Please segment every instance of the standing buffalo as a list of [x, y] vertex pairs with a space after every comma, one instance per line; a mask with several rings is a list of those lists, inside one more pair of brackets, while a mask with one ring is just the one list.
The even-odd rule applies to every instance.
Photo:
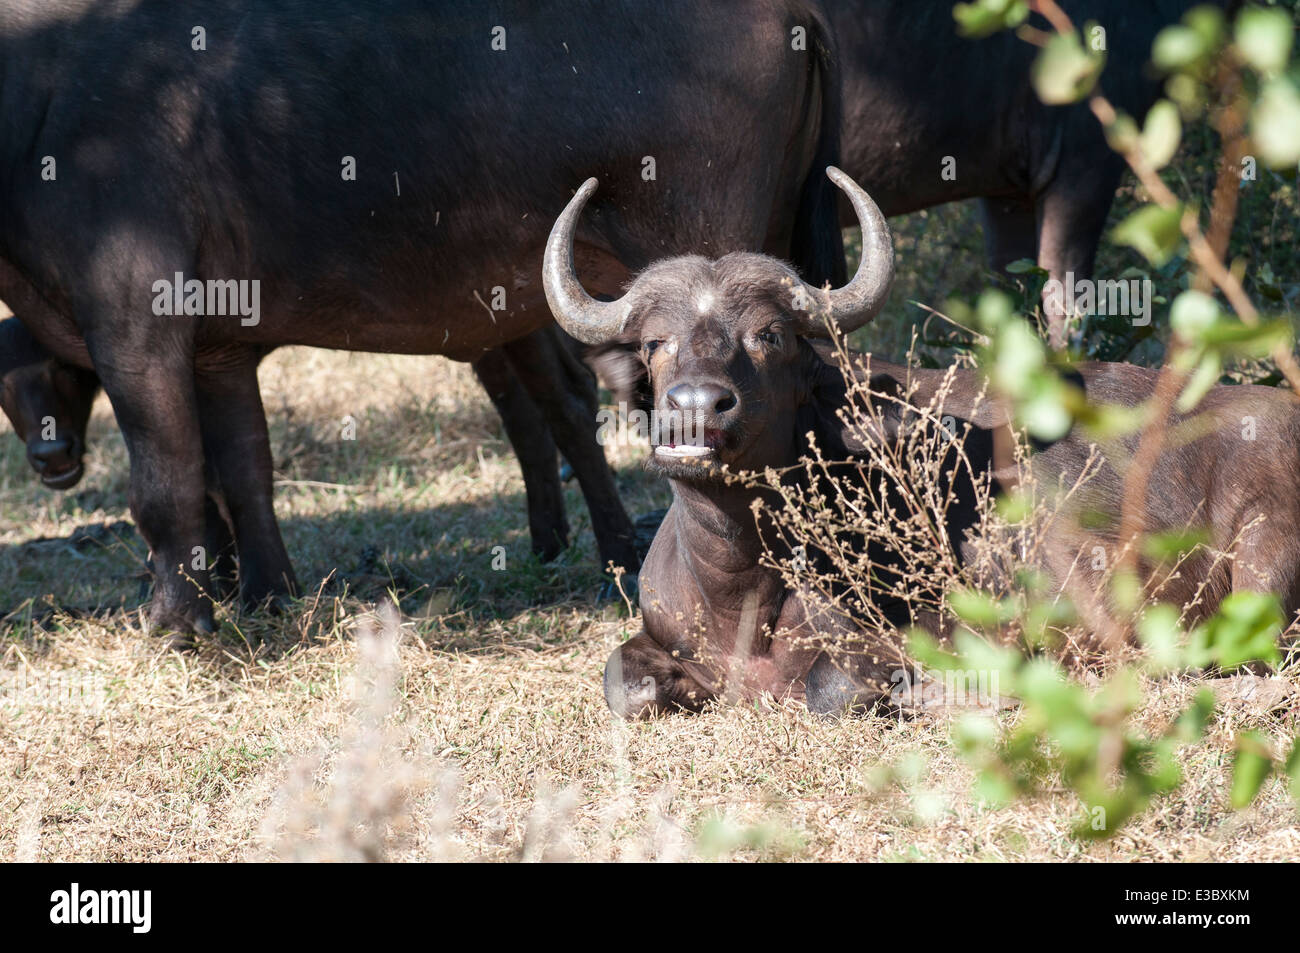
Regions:
[[[677, 709], [694, 711], [725, 692], [741, 698], [763, 692], [803, 698], [817, 712], [873, 703], [889, 695], [892, 665], [886, 643], [866, 641], [853, 620], [829, 618], [786, 586], [779, 571], [763, 564], [764, 545], [753, 507], [761, 493], [721, 473], [791, 467], [810, 452], [809, 433], [826, 460], [847, 460], [839, 478], [877, 485], [882, 475], [852, 461], [867, 440], [894, 442], [904, 430], [899, 404], [884, 405], [876, 432], [864, 432], [841, 415], [848, 389], [841, 368], [825, 359], [811, 341], [826, 334], [828, 317], [847, 333], [870, 320], [886, 300], [893, 270], [889, 229], [871, 198], [840, 171], [829, 174], [851, 198], [863, 230], [863, 258], [857, 275], [843, 288], [826, 292], [806, 284], [787, 266], [764, 255], [735, 253], [714, 260], [690, 255], [661, 261], [642, 272], [617, 301], [589, 299], [573, 269], [570, 251], [580, 212], [596, 187], [589, 179], [556, 222], [546, 251], [545, 286], [557, 319], [570, 334], [594, 346], [605, 377], [630, 400], [641, 394], [660, 418], [674, 422], [653, 437], [650, 469], [669, 478], [674, 498], [640, 574], [644, 631], [614, 651], [605, 670], [605, 696], [614, 711], [629, 718]], [[1289, 618], [1300, 608], [1300, 544], [1293, 531], [1300, 519], [1300, 406], [1293, 395], [1268, 387], [1219, 386], [1203, 402], [1185, 443], [1172, 445], [1160, 459], [1149, 484], [1145, 531], [1157, 532], [1208, 523], [1211, 552], [1231, 554], [1227, 560], [1198, 551], [1164, 587], [1161, 598], [1208, 613], [1234, 588], [1279, 592]], [[954, 434], [973, 428], [963, 447], [971, 471], [948, 486], [947, 534], [961, 558], [968, 559], [977, 504], [975, 479], [993, 473], [994, 431], [1008, 426], [1003, 409], [978, 400], [986, 385], [979, 372], [912, 369], [863, 357], [873, 392], [905, 396], [923, 408], [951, 384], [941, 412], [956, 416]], [[1123, 476], [1106, 462], [1078, 496], [1079, 519], [1058, 519], [1047, 534], [1042, 568], [1061, 586], [1090, 599], [1101, 585], [1096, 572], [1078, 563], [1097, 544], [1114, 553]], [[1083, 364], [1078, 370], [1090, 402], [1135, 406], [1150, 397], [1158, 372], [1123, 364]], [[1033, 470], [1043, 486], [1072, 485], [1088, 466], [1090, 443], [1077, 429], [1034, 456]], [[839, 642], [859, 647], [845, 659], [819, 647]], [[1257, 423], [1254, 442], [1241, 440], [1241, 420], [1248, 415]], [[871, 566], [889, 566], [888, 553], [873, 553]], [[1121, 444], [1126, 455], [1137, 449], [1135, 433]], [[935, 620], [897, 617], [898, 626]], [[1113, 519], [1093, 530], [1097, 513]], [[808, 479], [801, 467], [791, 479]]]
[[[632, 532], [594, 438], [595, 402], [552, 336], [524, 341], [549, 323], [538, 276], [547, 223], [575, 180], [599, 172], [607, 191], [576, 243], [576, 258], [590, 287], [613, 295], [628, 273], [670, 250], [719, 253], [752, 246], [794, 259], [811, 281], [833, 278], [842, 266], [833, 190], [814, 171], [838, 151], [839, 84], [827, 29], [814, 8], [798, 0], [751, 0], [720, 20], [693, 0], [658, 4], [506, 3], [489, 11], [468, 0], [431, 4], [403, 0], [368, 9], [340, 0], [274, 6], [233, 0], [195, 12], [162, 0], [131, 4], [54, 0], [38, 5], [0, 0], [0, 291], [55, 358], [96, 372], [111, 401], [131, 457], [130, 507], [158, 569], [150, 620], [174, 633], [213, 628], [206, 573], [194, 560], [205, 535], [205, 468], [214, 474], [227, 502], [238, 548], [241, 594], [249, 603], [293, 589], [293, 574], [271, 506], [271, 460], [255, 369], [261, 353], [286, 343], [402, 353], [439, 353], [470, 362], [499, 347], [578, 474], [602, 474], [602, 486], [585, 486], [595, 522], [618, 524], [621, 547], [600, 557], [634, 565]], [[52, 308], [48, 319], [34, 319], [20, 302], [33, 294]]]
[[[1030, 84], [1030, 68], [1038, 49], [1006, 31], [978, 40], [957, 35], [951, 0], [825, 0], [840, 53], [844, 87], [842, 167], [868, 190], [887, 217], [957, 200], [980, 198], [984, 215], [986, 244], [991, 266], [999, 271], [1017, 259], [1033, 259], [1060, 282], [1071, 272], [1080, 279], [1092, 276], [1096, 249], [1126, 163], [1106, 144], [1101, 125], [1086, 104], [1044, 106]], [[1061, 6], [1079, 28], [1093, 20], [1103, 31], [1107, 61], [1100, 85], [1114, 105], [1141, 119], [1159, 95], [1160, 84], [1147, 63], [1156, 33], [1202, 0], [1061, 0]], [[1063, 313], [1053, 300], [1045, 298], [1053, 345], [1064, 344]]]

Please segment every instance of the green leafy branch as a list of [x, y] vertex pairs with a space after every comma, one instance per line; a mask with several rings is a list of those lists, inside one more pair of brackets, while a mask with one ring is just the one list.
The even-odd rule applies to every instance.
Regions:
[[[933, 670], [995, 672], [1001, 694], [1020, 702], [1016, 724], [1005, 734], [990, 716], [968, 716], [953, 726], [955, 746], [976, 769], [981, 797], [996, 804], [1047, 789], [1056, 777], [1085, 807], [1075, 834], [1089, 838], [1110, 836], [1158, 796], [1182, 784], [1177, 749], [1202, 740], [1215, 710], [1212, 694], [1204, 689], [1165, 729], [1144, 735], [1131, 724], [1143, 701], [1139, 678], [1183, 671], [1230, 671], [1248, 663], [1279, 664], [1278, 636], [1286, 624], [1276, 595], [1252, 592], [1231, 593], [1209, 619], [1185, 632], [1177, 606], [1143, 603], [1137, 577], [1138, 556], [1183, 550], [1187, 539], [1141, 538], [1147, 485], [1166, 438], [1172, 412], [1190, 413], [1220, 377], [1225, 357], [1271, 355], [1293, 389], [1300, 392], [1300, 369], [1292, 353], [1291, 329], [1283, 322], [1263, 320], [1245, 292], [1238, 272], [1224, 263], [1236, 205], [1241, 159], [1256, 154], [1274, 168], [1289, 168], [1300, 162], [1300, 88], [1290, 62], [1293, 28], [1285, 11], [1252, 7], [1241, 11], [1230, 38], [1221, 10], [1200, 6], [1157, 36], [1152, 59], [1167, 76], [1167, 98], [1156, 103], [1141, 127], [1096, 91], [1105, 53], [1089, 49], [1054, 0], [1037, 2], [1053, 33], [1028, 26], [1029, 5], [1021, 0], [978, 0], [956, 5], [954, 15], [965, 34], [978, 37], [1009, 28], [1041, 48], [1031, 78], [1041, 99], [1053, 105], [1087, 100], [1111, 144], [1127, 161], [1152, 200], [1119, 225], [1112, 235], [1159, 267], [1185, 242], [1197, 270], [1193, 283], [1170, 306], [1171, 346], [1151, 399], [1141, 408], [1095, 407], [1060, 372], [1065, 356], [1054, 354], [1018, 315], [1005, 293], [986, 291], [972, 312], [958, 315], [981, 330], [980, 362], [1027, 432], [1044, 440], [1058, 439], [1077, 423], [1107, 436], [1142, 428], [1137, 450], [1125, 473], [1119, 540], [1121, 561], [1110, 582], [1118, 604], [1132, 610], [1101, 636], [1112, 649], [1134, 637], [1145, 651], [1142, 666], [1118, 666], [1096, 691], [1069, 677], [1060, 664], [1035, 651], [1048, 627], [1070, 612], [1063, 602], [1032, 591], [1015, 599], [967, 590], [950, 593], [947, 605], [962, 623], [949, 650], [919, 632], [908, 643], [912, 656]], [[1183, 121], [1208, 112], [1224, 146], [1207, 232], [1201, 230], [1198, 209], [1180, 201], [1158, 175], [1179, 149]], [[1281, 773], [1300, 807], [1300, 739], [1279, 759], [1259, 731], [1236, 735], [1230, 802], [1235, 809], [1251, 804], [1269, 776]], [[1011, 648], [990, 637], [1018, 628], [1023, 648]], [[1235, 317], [1211, 293], [1221, 291]]]

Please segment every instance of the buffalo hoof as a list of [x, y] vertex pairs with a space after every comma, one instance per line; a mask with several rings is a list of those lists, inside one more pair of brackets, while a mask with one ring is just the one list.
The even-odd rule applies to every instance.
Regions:
[[658, 694], [655, 679], [648, 675], [640, 676], [631, 672], [625, 672], [621, 664], [622, 652], [616, 649], [605, 666], [603, 681], [604, 696], [611, 711], [619, 717], [628, 720], [635, 720], [648, 717], [658, 712], [657, 699]]
[[223, 558], [212, 568], [209, 583], [213, 596], [217, 601], [221, 602], [235, 595], [239, 590], [239, 583], [234, 565]]
[[541, 541], [534, 540], [532, 550], [535, 557], [542, 563], [549, 563], [555, 560], [568, 549], [567, 534], [560, 535], [547, 533], [543, 535]]
[[195, 651], [197, 647], [197, 643], [194, 634], [174, 630], [164, 633], [162, 640], [163, 647], [170, 652], [187, 653]]
[[260, 597], [245, 595], [241, 599], [245, 612], [262, 612], [271, 617], [281, 617], [293, 613], [294, 596], [292, 592], [281, 589], [275, 591], [263, 593]]
[[643, 633], [616, 648], [609, 657], [604, 670], [603, 687], [606, 701], [613, 714], [628, 720], [642, 719], [673, 712], [699, 712], [714, 695], [691, 676], [677, 658], [664, 650]]
[[805, 695], [807, 707], [815, 714], [824, 715], [863, 714], [873, 711], [879, 711], [888, 698], [888, 693], [874, 687], [861, 684], [844, 672], [829, 656], [822, 654], [817, 658], [805, 679]]
[[189, 618], [184, 614], [175, 610], [151, 610], [148, 617], [148, 632], [158, 637], [167, 649], [181, 652], [193, 650], [196, 646], [196, 636], [211, 636], [216, 632], [216, 628], [210, 603], [195, 608], [193, 617]]

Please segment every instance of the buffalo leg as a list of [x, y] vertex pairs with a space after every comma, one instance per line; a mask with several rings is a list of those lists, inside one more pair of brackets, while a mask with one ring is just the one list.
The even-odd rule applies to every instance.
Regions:
[[[1120, 170], [1108, 162], [1103, 168], [1075, 173], [1062, 169], [1051, 186], [1038, 200], [1039, 231], [1038, 264], [1055, 280], [1066, 283], [1068, 273], [1078, 280], [1092, 278], [1097, 248], [1120, 177]], [[1063, 347], [1067, 341], [1067, 313], [1045, 295], [1044, 310], [1048, 322], [1049, 340], [1054, 347]]]
[[272, 464], [266, 421], [256, 375], [256, 360], [253, 356], [218, 374], [199, 373], [196, 379], [204, 450], [219, 482], [232, 525], [239, 559], [240, 594], [245, 606], [254, 607], [268, 598], [297, 592], [295, 576], [280, 533], [273, 509]]
[[185, 633], [214, 631], [207, 562], [199, 558], [205, 538], [205, 468], [194, 389], [192, 347], [179, 322], [171, 328], [140, 328], [141, 334], [123, 333], [134, 324], [118, 315], [103, 324], [113, 331], [105, 334], [94, 323], [86, 336], [88, 348], [112, 406], [128, 449], [130, 461], [129, 506], [135, 522], [151, 550], [155, 582], [149, 613], [150, 623], [178, 647], [189, 643]]
[[1251, 591], [1276, 594], [1281, 604], [1286, 626], [1296, 623], [1300, 607], [1300, 549], [1294, 541], [1293, 523], [1280, 514], [1274, 514], [1264, 522], [1247, 530], [1238, 544], [1231, 572], [1232, 591]]
[[611, 711], [622, 718], [635, 719], [677, 711], [697, 712], [715, 695], [689, 673], [683, 663], [643, 632], [619, 646], [611, 654], [604, 669], [603, 684], [604, 694]]
[[633, 526], [621, 502], [604, 450], [596, 439], [598, 405], [594, 376], [581, 360], [566, 344], [558, 327], [553, 325], [505, 346], [511, 364], [523, 385], [538, 405], [560, 449], [577, 474], [592, 520], [602, 566], [621, 566], [631, 571], [639, 567]]
[[1033, 202], [1017, 199], [980, 199], [984, 228], [986, 254], [991, 270], [1001, 273], [1010, 263], [1023, 259], [1037, 260], [1037, 221]]
[[225, 514], [213, 476], [209, 475], [208, 492], [205, 503], [205, 541], [212, 588], [216, 598], [223, 599], [233, 593], [237, 584], [237, 577], [235, 569], [236, 547], [233, 535]]
[[566, 520], [562, 490], [557, 467], [557, 449], [541, 412], [515, 374], [504, 352], [497, 349], [488, 352], [473, 364], [473, 369], [500, 416], [518, 462], [525, 485], [532, 549], [542, 560], [548, 561], [559, 555], [568, 545], [569, 527]]
[[810, 712], [823, 715], [866, 712], [879, 709], [888, 704], [892, 684], [878, 672], [864, 673], [856, 671], [857, 666], [847, 661], [838, 661], [827, 653], [822, 653], [816, 659], [805, 678], [805, 700]]

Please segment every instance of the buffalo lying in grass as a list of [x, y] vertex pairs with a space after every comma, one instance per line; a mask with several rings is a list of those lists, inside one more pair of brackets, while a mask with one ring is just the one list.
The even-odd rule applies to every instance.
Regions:
[[[643, 567], [640, 581], [644, 631], [614, 651], [605, 669], [605, 695], [613, 711], [627, 717], [701, 708], [709, 699], [770, 693], [805, 699], [816, 712], [872, 703], [887, 694], [890, 674], [881, 653], [859, 652], [849, 665], [818, 647], [864, 637], [850, 618], [828, 633], [824, 616], [813, 627], [807, 601], [764, 561], [764, 540], [753, 507], [763, 491], [725, 478], [724, 472], [789, 467], [810, 452], [809, 434], [826, 460], [848, 460], [841, 478], [872, 480], [872, 472], [851, 462], [867, 441], [898, 441], [910, 406], [925, 406], [945, 387], [944, 413], [956, 416], [957, 433], [970, 426], [964, 449], [971, 461], [968, 477], [952, 480], [948, 538], [961, 551], [976, 517], [974, 486], [981, 476], [994, 479], [995, 442], [1009, 424], [997, 404], [979, 399], [986, 385], [978, 371], [919, 370], [861, 357], [857, 361], [873, 392], [905, 396], [881, 405], [876, 428], [852, 428], [841, 415], [849, 383], [814, 340], [826, 336], [830, 320], [846, 333], [874, 317], [888, 294], [893, 268], [890, 234], [882, 215], [866, 193], [841, 172], [830, 168], [830, 177], [849, 195], [863, 228], [863, 256], [858, 272], [844, 288], [824, 291], [805, 284], [787, 265], [763, 255], [738, 253], [712, 260], [695, 256], [664, 259], [639, 274], [619, 300], [601, 303], [587, 296], [573, 271], [570, 247], [577, 218], [596, 185], [588, 180], [554, 225], [543, 275], [550, 305], [566, 331], [597, 348], [596, 359], [611, 387], [672, 423], [652, 437], [651, 469], [669, 479], [674, 499]], [[1289, 616], [1300, 606], [1300, 491], [1300, 412], [1292, 395], [1265, 387], [1219, 386], [1203, 400], [1192, 439], [1163, 453], [1149, 485], [1146, 530], [1151, 532], [1204, 524], [1210, 529], [1210, 549], [1232, 554], [1227, 560], [1195, 555], [1165, 587], [1163, 599], [1185, 605], [1199, 592], [1198, 610], [1209, 613], [1234, 588], [1278, 592]], [[1086, 506], [1112, 518], [1108, 528], [1084, 530], [1068, 519], [1048, 531], [1042, 567], [1059, 587], [1096, 587], [1094, 572], [1078, 558], [1099, 544], [1113, 548], [1123, 480], [1105, 461], [1087, 484]], [[1131, 407], [1150, 397], [1158, 372], [1124, 364], [1084, 364], [1077, 369], [1090, 402]], [[1078, 480], [1093, 450], [1077, 428], [1033, 457], [1034, 476], [1047, 485]], [[1254, 417], [1254, 441], [1242, 440], [1242, 418]], [[1134, 451], [1136, 435], [1121, 440], [1123, 453]]]

